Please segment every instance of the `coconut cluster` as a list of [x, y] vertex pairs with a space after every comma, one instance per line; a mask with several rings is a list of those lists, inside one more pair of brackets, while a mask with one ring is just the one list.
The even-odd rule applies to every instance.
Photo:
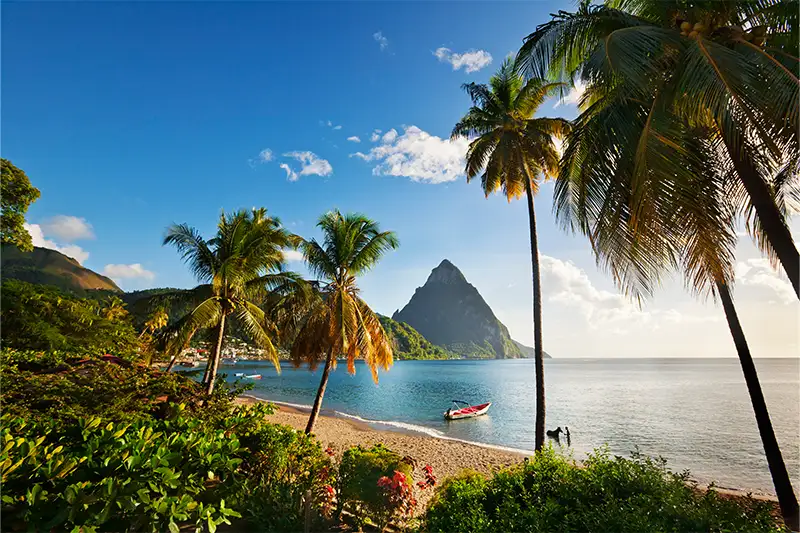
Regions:
[[762, 26], [751, 27], [747, 32], [740, 26], [735, 26], [715, 27], [699, 22], [692, 23], [691, 21], [685, 20], [678, 18], [675, 22], [679, 28], [681, 36], [687, 37], [691, 39], [695, 39], [700, 35], [709, 35], [713, 32], [722, 31], [732, 36], [736, 39], [740, 39], [751, 43], [757, 46], [763, 46], [766, 41], [766, 27]]

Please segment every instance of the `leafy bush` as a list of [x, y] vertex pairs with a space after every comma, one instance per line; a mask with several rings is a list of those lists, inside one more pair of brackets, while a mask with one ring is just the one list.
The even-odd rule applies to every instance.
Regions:
[[290, 427], [262, 422], [249, 429], [240, 432], [241, 441], [251, 452], [248, 462], [248, 475], [245, 490], [247, 496], [243, 505], [247, 519], [260, 531], [302, 531], [304, 518], [301, 512], [301, 502], [307, 491], [311, 491], [312, 515], [316, 521], [315, 530], [322, 526], [322, 520], [331, 516], [335, 472], [330, 457], [323, 452], [319, 442], [312, 437]]
[[[413, 486], [413, 464], [379, 443], [369, 449], [359, 446], [351, 448], [344, 452], [339, 468], [339, 510], [345, 507], [361, 520], [369, 519], [377, 524], [386, 525], [398, 509], [392, 488], [399, 489]], [[383, 477], [392, 480], [398, 478], [398, 486], [385, 485], [382, 481]]]
[[22, 281], [6, 279], [2, 283], [2, 305], [3, 343], [5, 347], [27, 350], [68, 350], [101, 354], [106, 352], [123, 353], [134, 353], [138, 345], [136, 333], [126, 312], [109, 313], [102, 303], [96, 300], [80, 298], [66, 294], [54, 287], [27, 283]]
[[[130, 422], [143, 418], [164, 418], [170, 415], [169, 403], [185, 403], [188, 410], [207, 420], [227, 417], [233, 398], [244, 389], [220, 386], [210, 398], [205, 398], [200, 384], [179, 373], [166, 373], [113, 357], [105, 358], [65, 352], [39, 352], [4, 349], [0, 351], [0, 385], [3, 391], [0, 402], [3, 413], [21, 417], [29, 421], [43, 421], [56, 420], [68, 425], [83, 417], [99, 417], [104, 421], [123, 421]], [[201, 408], [200, 399], [205, 400]]]
[[666, 471], [664, 460], [653, 460], [636, 454], [630, 459], [611, 457], [606, 450], [595, 451], [581, 468], [549, 449], [522, 465], [500, 472], [488, 481], [478, 474], [467, 474], [445, 481], [439, 489], [426, 514], [423, 530], [430, 532], [470, 531], [475, 533], [503, 531], [526, 532], [634, 533], [654, 531], [687, 532], [713, 531], [763, 532], [780, 530], [770, 513], [771, 505], [748, 498], [740, 500], [725, 499], [712, 490], [702, 492], [687, 484], [689, 474], [676, 474]]
[[230, 524], [229, 517], [240, 517], [237, 511], [226, 506], [225, 495], [233, 493], [240, 481], [237, 471], [246, 454], [235, 434], [209, 427], [200, 420], [181, 416], [166, 421], [144, 420], [131, 424], [102, 424], [100, 418], [82, 419], [71, 435], [52, 431], [55, 425], [31, 424], [3, 415], [0, 437], [3, 447], [0, 457], [0, 474], [3, 486], [2, 511], [4, 522], [12, 530], [63, 530], [79, 527], [84, 531], [178, 531], [178, 523], [205, 524], [212, 533], [221, 522]]

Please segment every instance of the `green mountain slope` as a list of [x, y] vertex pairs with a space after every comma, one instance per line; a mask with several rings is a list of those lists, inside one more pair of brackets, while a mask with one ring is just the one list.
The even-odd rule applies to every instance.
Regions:
[[[517, 345], [520, 350], [523, 358], [534, 358], [534, 348], [523, 344], [515, 340], [513, 342]], [[543, 350], [543, 354], [544, 358], [552, 358], [547, 352]]]
[[442, 347], [432, 344], [413, 328], [406, 323], [398, 322], [384, 315], [378, 315], [385, 331], [391, 339], [394, 352], [394, 358], [397, 360], [412, 359], [452, 359], [459, 358], [459, 355]]
[[402, 310], [395, 312], [392, 318], [397, 321], [407, 323], [432, 343], [457, 353], [462, 357], [499, 359], [523, 357], [518, 344], [512, 340], [507, 328], [500, 322], [474, 286], [469, 283], [457, 267], [446, 259], [432, 271], [425, 284], [416, 290], [410, 301]]
[[18, 279], [30, 283], [56, 286], [62, 290], [79, 295], [86, 295], [87, 291], [102, 290], [118, 293], [123, 292], [111, 279], [81, 266], [78, 262], [71, 258], [54, 250], [36, 247], [32, 252], [23, 252], [11, 245], [3, 245], [0, 254], [2, 261], [0, 267], [3, 278]]

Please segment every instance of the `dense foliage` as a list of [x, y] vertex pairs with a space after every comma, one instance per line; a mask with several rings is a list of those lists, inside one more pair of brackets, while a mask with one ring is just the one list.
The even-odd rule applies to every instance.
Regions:
[[209, 398], [198, 383], [181, 374], [167, 374], [111, 356], [102, 358], [63, 353], [22, 352], [5, 349], [0, 355], [3, 382], [0, 465], [3, 487], [2, 513], [4, 529], [67, 530], [82, 526], [84, 531], [175, 531], [178, 526], [195, 525], [211, 531], [228, 519], [238, 520], [237, 528], [258, 531], [297, 531], [304, 520], [299, 503], [306, 490], [313, 491], [312, 514], [319, 523], [329, 514], [336, 471], [316, 440], [292, 429], [267, 423], [263, 417], [271, 412], [271, 406], [235, 407], [230, 400], [241, 390], [228, 390], [222, 385]]
[[398, 360], [411, 359], [425, 360], [444, 359], [458, 359], [459, 354], [431, 343], [417, 331], [406, 323], [397, 321], [382, 315], [378, 315], [384, 330], [391, 342], [394, 358]]
[[40, 191], [32, 186], [25, 172], [14, 165], [8, 160], [3, 158], [0, 162], [0, 210], [0, 239], [3, 244], [12, 244], [24, 251], [31, 251], [33, 247], [31, 236], [24, 226], [26, 213], [31, 203], [35, 202], [40, 197]]
[[380, 444], [368, 449], [360, 446], [351, 448], [344, 453], [339, 467], [339, 481], [340, 509], [345, 507], [358, 518], [360, 522], [368, 520], [383, 526], [390, 521], [399, 509], [393, 497], [396, 492], [402, 496], [413, 487], [413, 466], [412, 462]]
[[54, 287], [31, 284], [16, 280], [3, 280], [2, 285], [2, 303], [3, 345], [8, 348], [39, 350], [65, 350], [98, 353], [112, 352], [117, 353], [134, 351], [137, 345], [136, 334], [127, 316], [122, 314], [109, 314], [104, 312], [108, 307], [104, 302], [67, 295]]
[[770, 504], [747, 498], [735, 500], [724, 498], [714, 491], [701, 492], [688, 484], [688, 474], [668, 473], [663, 462], [636, 455], [629, 459], [612, 457], [605, 451], [597, 451], [580, 467], [549, 449], [545, 449], [525, 464], [501, 472], [488, 480], [479, 474], [469, 473], [445, 481], [438, 491], [425, 517], [424, 532], [470, 531], [475, 533], [505, 531], [523, 532], [636, 533], [647, 531], [695, 532], [703, 531], [772, 532], [777, 531]]

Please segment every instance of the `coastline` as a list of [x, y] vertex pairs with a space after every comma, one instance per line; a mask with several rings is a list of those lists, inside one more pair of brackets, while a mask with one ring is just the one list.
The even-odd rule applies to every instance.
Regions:
[[[533, 453], [480, 443], [475, 443], [428, 434], [408, 428], [376, 429], [367, 421], [351, 415], [319, 413], [314, 433], [323, 446], [330, 446], [338, 458], [349, 447], [358, 445], [369, 446], [381, 443], [401, 455], [413, 457], [421, 467], [429, 463], [433, 468], [434, 474], [440, 480], [457, 475], [465, 470], [472, 470], [485, 475], [490, 475], [496, 471], [522, 462]], [[304, 431], [310, 408], [245, 394], [238, 397], [238, 402], [246, 405], [260, 402], [271, 403], [276, 407], [275, 413], [267, 418], [270, 422], [287, 425], [299, 431]], [[713, 487], [722, 497], [741, 498], [751, 495], [754, 499], [777, 503], [777, 498], [770, 494], [755, 493], [740, 489], [724, 487]], [[421, 508], [425, 508], [434, 491], [419, 491], [415, 489]], [[708, 486], [698, 485], [698, 490], [707, 490]]]

